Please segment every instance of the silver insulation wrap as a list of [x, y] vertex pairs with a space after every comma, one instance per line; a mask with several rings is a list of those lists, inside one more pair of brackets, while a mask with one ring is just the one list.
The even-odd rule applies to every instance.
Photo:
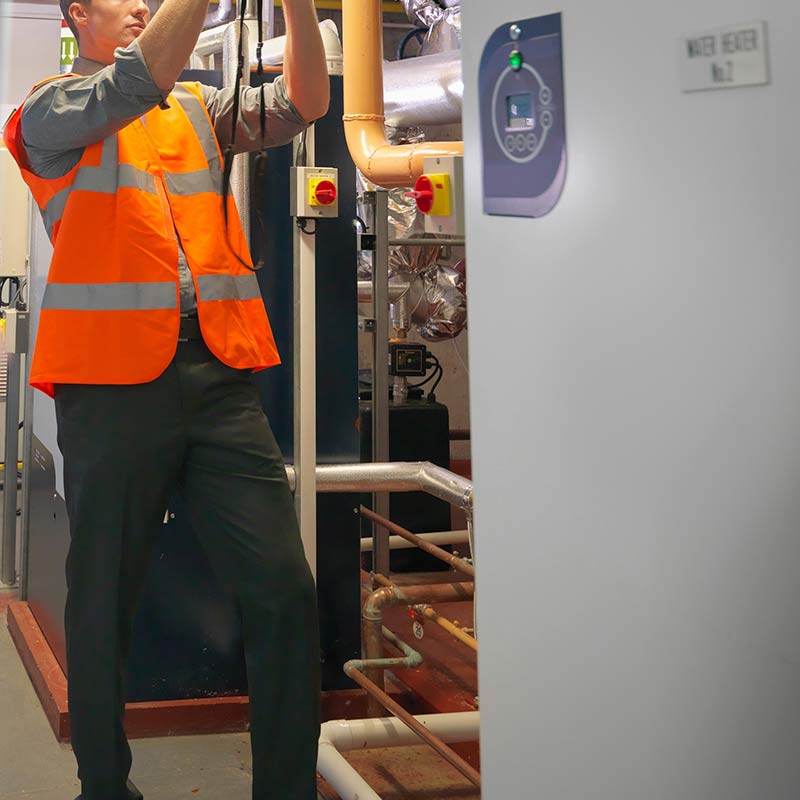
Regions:
[[[391, 280], [406, 282], [409, 286], [406, 302], [410, 319], [424, 339], [431, 341], [454, 338], [466, 327], [466, 281], [463, 261], [451, 268], [437, 263], [443, 250], [439, 244], [428, 247], [392, 247], [389, 256], [389, 274]], [[424, 237], [424, 216], [418, 213], [415, 200], [406, 196], [409, 188], [397, 188], [389, 191], [389, 234], [391, 238]], [[393, 144], [415, 143], [425, 140], [420, 129], [387, 129], [387, 136]], [[358, 276], [360, 280], [371, 279], [372, 257], [366, 253], [359, 253]], [[358, 173], [358, 194], [377, 188]], [[358, 214], [370, 227], [373, 221], [365, 217], [372, 209], [359, 203]]]
[[444, 9], [441, 18], [430, 28], [421, 47], [420, 55], [425, 55], [450, 51], [461, 49], [461, 8]]
[[463, 87], [461, 54], [459, 50], [384, 63], [384, 85], [385, 113], [387, 125], [395, 127], [460, 124], [462, 117]]
[[427, 317], [426, 322], [418, 326], [417, 331], [422, 338], [429, 341], [436, 341], [454, 338], [467, 326], [465, 259], [451, 267], [439, 265], [423, 274], [424, 300]]
[[444, 9], [442, 5], [436, 0], [400, 0], [409, 19], [413, 23], [421, 27], [429, 28], [441, 19]]

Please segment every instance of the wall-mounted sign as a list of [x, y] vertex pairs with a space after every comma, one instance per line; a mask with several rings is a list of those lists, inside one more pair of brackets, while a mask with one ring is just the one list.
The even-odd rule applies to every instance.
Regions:
[[719, 28], [683, 37], [679, 41], [678, 55], [681, 87], [684, 92], [761, 85], [770, 83], [767, 46], [767, 22], [761, 22]]

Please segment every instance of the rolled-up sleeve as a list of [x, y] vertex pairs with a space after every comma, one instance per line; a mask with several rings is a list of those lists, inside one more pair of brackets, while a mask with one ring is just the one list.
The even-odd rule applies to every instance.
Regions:
[[[283, 76], [278, 76], [273, 83], [264, 85], [265, 128], [263, 146], [268, 147], [280, 146], [289, 142], [311, 124], [300, 115], [287, 94]], [[247, 152], [260, 149], [262, 145], [260, 121], [260, 87], [240, 87], [240, 111], [236, 129], [235, 152]], [[224, 149], [230, 143], [232, 134], [234, 90], [203, 86], [204, 99], [220, 145]]]
[[60, 177], [79, 161], [83, 148], [108, 137], [154, 107], [165, 102], [165, 95], [155, 84], [144, 61], [138, 43], [134, 41], [130, 46], [115, 50], [115, 62], [90, 75], [66, 77], [47, 83], [31, 94], [24, 104], [21, 119], [23, 141], [30, 164], [35, 174], [45, 177]]

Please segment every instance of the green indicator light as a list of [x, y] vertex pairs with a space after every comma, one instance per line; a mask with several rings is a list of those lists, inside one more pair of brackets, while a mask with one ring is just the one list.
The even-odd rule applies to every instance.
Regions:
[[515, 50], [510, 53], [509, 58], [509, 64], [511, 68], [515, 71], [519, 71], [521, 69], [523, 62], [523, 58], [521, 53], [519, 50]]

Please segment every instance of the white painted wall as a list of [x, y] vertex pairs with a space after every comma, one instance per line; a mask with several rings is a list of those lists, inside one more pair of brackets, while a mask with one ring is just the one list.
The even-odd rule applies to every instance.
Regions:
[[0, 108], [3, 123], [7, 117], [6, 108], [18, 106], [35, 83], [45, 77], [59, 73], [60, 29], [61, 14], [57, 3], [36, 3], [0, 2]]
[[[463, 17], [472, 420], [476, 508], [483, 776], [486, 800], [794, 800], [800, 792], [800, 176], [796, 0], [560, 0], [498, 0], [465, 4]], [[492, 218], [482, 215], [477, 70], [484, 42], [500, 23], [563, 10], [568, 174], [563, 200], [550, 215], [538, 220]], [[773, 81], [770, 86], [685, 95], [679, 90], [675, 48], [678, 35], [761, 19], [769, 23]]]

